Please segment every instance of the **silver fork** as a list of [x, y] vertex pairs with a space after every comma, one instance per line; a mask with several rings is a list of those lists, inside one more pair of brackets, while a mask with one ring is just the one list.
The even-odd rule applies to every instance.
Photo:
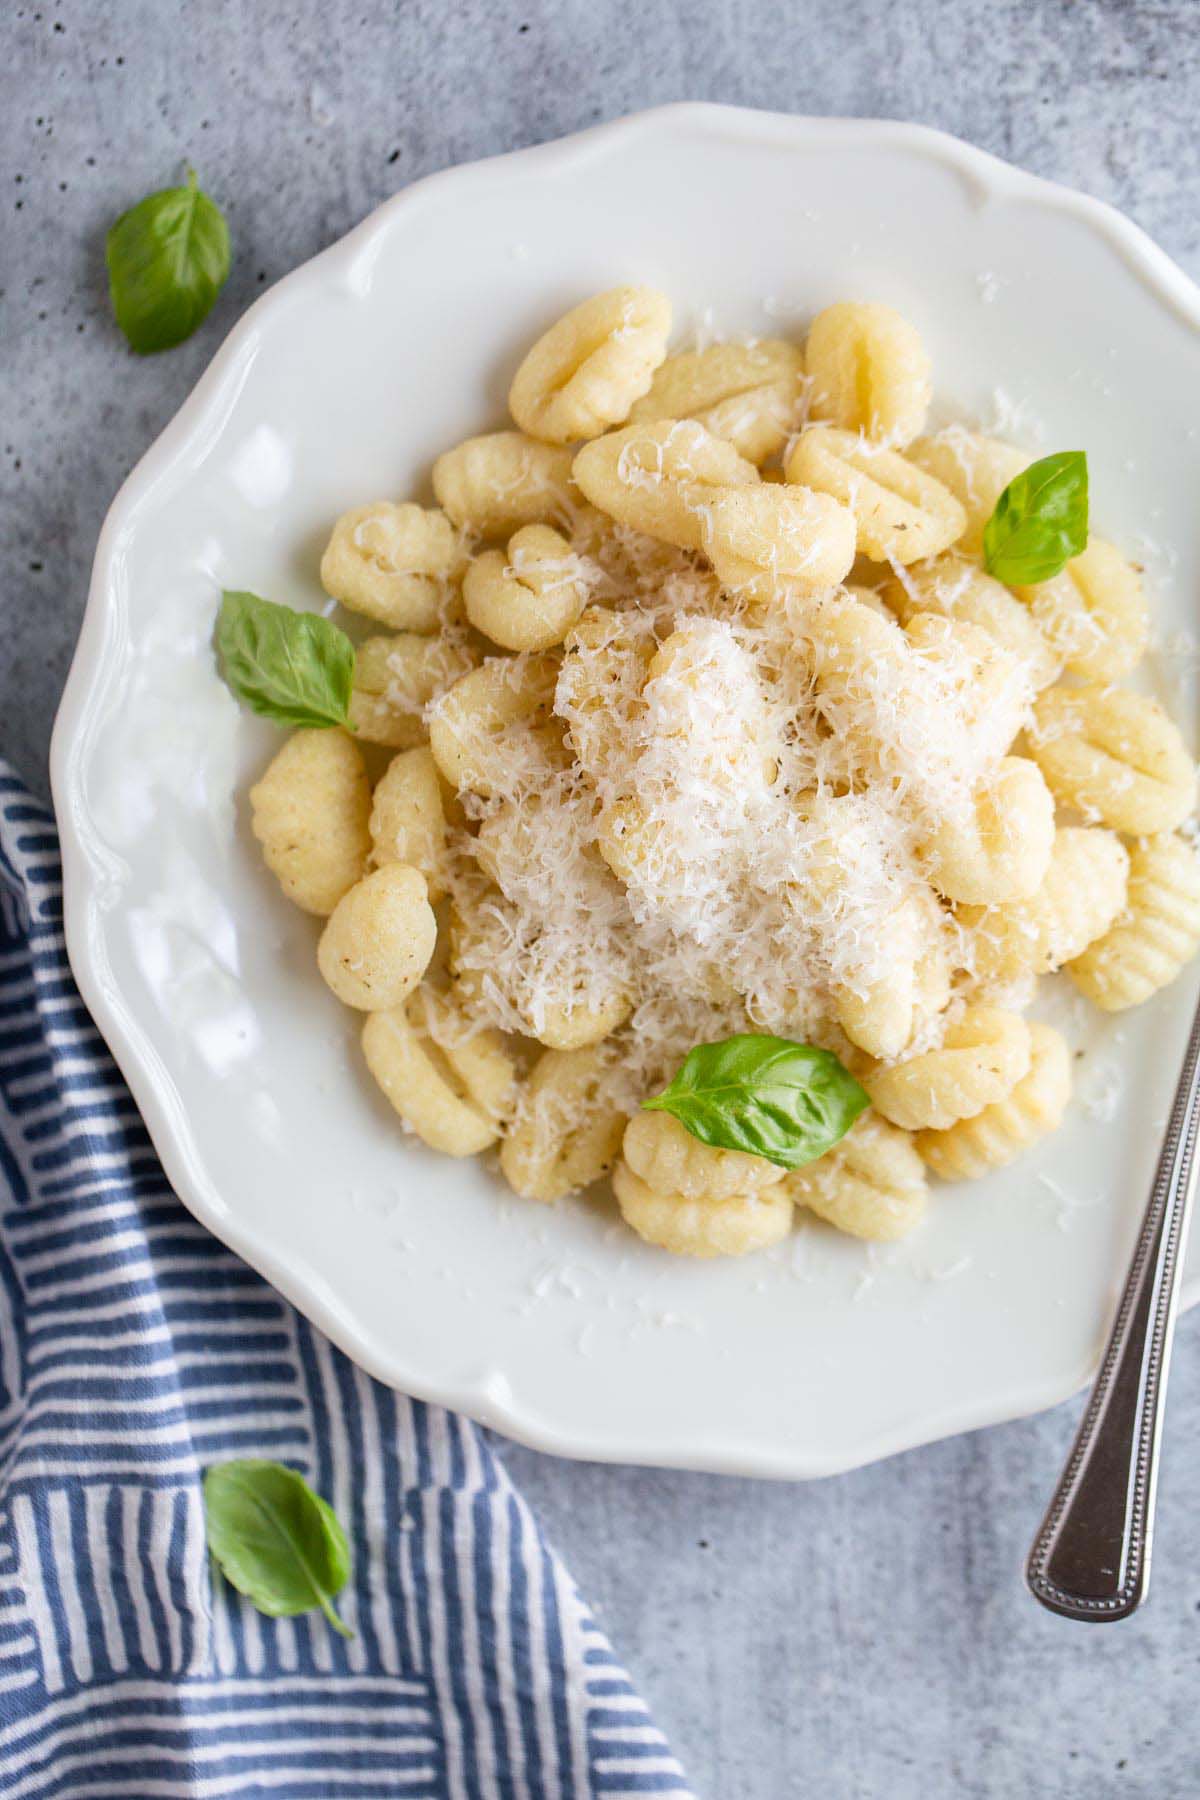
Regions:
[[1195, 1178], [1194, 1156], [1200, 1112], [1200, 1013], [1197, 1009], [1148, 1204], [1103, 1360], [1059, 1483], [1030, 1552], [1025, 1575], [1034, 1597], [1056, 1614], [1099, 1623], [1128, 1617], [1144, 1601], [1148, 1587], [1162, 1414]]

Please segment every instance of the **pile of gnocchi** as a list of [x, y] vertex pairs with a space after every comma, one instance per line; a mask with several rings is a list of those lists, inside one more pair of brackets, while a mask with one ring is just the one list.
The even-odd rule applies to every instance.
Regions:
[[[1195, 803], [1195, 768], [1179, 730], [1153, 698], [1122, 683], [1144, 655], [1149, 623], [1138, 567], [1086, 529], [1052, 574], [1040, 574], [1027, 525], [1005, 563], [996, 536], [1064, 470], [957, 424], [930, 430], [931, 363], [917, 330], [881, 303], [840, 302], [813, 319], [805, 340], [722, 341], [670, 353], [671, 303], [651, 288], [622, 287], [582, 301], [533, 344], [510, 383], [512, 426], [459, 443], [433, 464], [434, 506], [377, 499], [338, 519], [320, 566], [325, 592], [367, 627], [354, 644], [345, 723], [296, 729], [250, 792], [253, 830], [286, 896], [323, 921], [316, 966], [338, 999], [363, 1015], [362, 1058], [406, 1130], [451, 1157], [491, 1152], [518, 1195], [551, 1203], [611, 1175], [620, 1215], [650, 1245], [689, 1256], [737, 1255], [781, 1241], [799, 1208], [860, 1239], [898, 1239], [922, 1221], [932, 1176], [955, 1183], [1002, 1167], [1059, 1125], [1071, 1093], [1071, 1056], [1060, 1032], [1026, 1015], [1040, 979], [1060, 972], [1107, 1013], [1138, 1005], [1171, 981], [1200, 947], [1200, 863], [1184, 828]], [[692, 1048], [756, 1032], [830, 1051], [870, 1102], [835, 1144], [799, 1167], [707, 1140], [668, 1111], [643, 1109]]]

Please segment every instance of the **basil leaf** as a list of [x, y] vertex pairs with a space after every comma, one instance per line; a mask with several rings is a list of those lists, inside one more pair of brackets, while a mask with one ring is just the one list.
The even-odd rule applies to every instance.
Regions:
[[834, 1054], [826, 1050], [767, 1035], [740, 1033], [721, 1042], [695, 1046], [663, 1093], [642, 1103], [645, 1109], [669, 1112], [704, 1144], [759, 1156], [787, 1169], [797, 1168], [819, 1157], [840, 1140], [869, 1103], [869, 1096]]
[[200, 190], [194, 171], [189, 171], [188, 184], [151, 194], [118, 218], [107, 234], [106, 255], [112, 304], [117, 323], [135, 352], [148, 354], [171, 348], [191, 336], [211, 310], [230, 270], [230, 239], [225, 219], [216, 204]]
[[986, 571], [1005, 584], [1024, 587], [1051, 579], [1088, 546], [1088, 466], [1085, 452], [1074, 451], [1055, 454], [1035, 462], [1005, 487], [986, 526], [983, 541]]
[[233, 692], [256, 712], [284, 724], [320, 728], [346, 724], [354, 673], [355, 649], [346, 634], [324, 617], [267, 601], [249, 592], [225, 591], [215, 632], [225, 680]]
[[347, 1638], [354, 1635], [337, 1615], [331, 1601], [350, 1577], [350, 1556], [345, 1534], [334, 1512], [293, 1469], [271, 1461], [235, 1460], [209, 1467], [204, 1478], [207, 1541], [211, 1554], [229, 1582], [260, 1611], [272, 1617], [294, 1616], [319, 1607], [335, 1630]]

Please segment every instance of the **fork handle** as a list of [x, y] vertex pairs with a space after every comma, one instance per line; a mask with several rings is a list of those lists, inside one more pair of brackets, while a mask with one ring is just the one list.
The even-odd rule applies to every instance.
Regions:
[[1025, 1576], [1034, 1597], [1055, 1614], [1100, 1623], [1126, 1617], [1140, 1606], [1148, 1587], [1162, 1413], [1195, 1176], [1194, 1157], [1200, 1113], [1200, 1009], [1193, 1024], [1145, 1216], [1102, 1363], [1061, 1478], [1031, 1550]]

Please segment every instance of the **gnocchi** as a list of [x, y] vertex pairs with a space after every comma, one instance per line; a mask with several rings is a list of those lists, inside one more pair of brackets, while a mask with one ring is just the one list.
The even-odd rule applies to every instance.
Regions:
[[432, 472], [433, 489], [440, 505], [457, 526], [481, 538], [507, 537], [524, 525], [568, 521], [576, 496], [572, 480], [570, 450], [536, 440], [518, 431], [501, 431], [467, 440], [438, 458]]
[[666, 296], [650, 288], [622, 287], [596, 295], [572, 309], [535, 343], [520, 365], [510, 389], [509, 407], [516, 424], [532, 436], [558, 444], [597, 437], [627, 418], [634, 403], [647, 392], [655, 369], [664, 359], [672, 312]]
[[[251, 828], [285, 895], [316, 918], [316, 965], [335, 997], [362, 1016], [362, 1056], [398, 1127], [451, 1157], [496, 1151], [501, 1175], [519, 1196], [550, 1205], [611, 1175], [619, 1218], [652, 1248], [692, 1258], [744, 1255], [780, 1243], [799, 1209], [854, 1239], [887, 1242], [919, 1229], [931, 1205], [930, 1177], [957, 1182], [1003, 1167], [1059, 1126], [1071, 1094], [1071, 1051], [1060, 1033], [1023, 1017], [1039, 981], [1062, 970], [1082, 995], [1110, 1013], [1141, 1004], [1200, 953], [1200, 858], [1186, 833], [1196, 773], [1184, 736], [1152, 697], [1117, 684], [1141, 662], [1150, 630], [1141, 569], [1076, 517], [1077, 556], [996, 552], [1038, 485], [1022, 482], [987, 533], [1001, 494], [1032, 460], [1023, 449], [954, 425], [930, 434], [931, 360], [915, 327], [882, 303], [843, 300], [816, 314], [802, 344], [791, 337], [672, 346], [670, 300], [651, 286], [623, 285], [580, 300], [543, 333], [510, 372], [511, 427], [465, 439], [433, 463], [433, 505], [377, 499], [338, 518], [319, 564], [326, 593], [362, 620], [351, 642], [312, 622], [285, 678], [244, 654], [243, 697], [281, 720], [330, 720], [330, 729], [297, 729], [250, 790]], [[257, 656], [290, 610], [239, 594]], [[798, 1155], [832, 1145], [795, 1169], [772, 1159], [789, 1130]], [[670, 1086], [679, 1115], [640, 1103]], [[813, 1110], [796, 1104], [797, 1046]], [[1029, 568], [1060, 571], [1031, 586], [1007, 584]]]
[[636, 1111], [624, 1132], [623, 1153], [626, 1164], [651, 1190], [679, 1195], [686, 1200], [724, 1200], [739, 1194], [757, 1194], [783, 1180], [785, 1171], [760, 1157], [708, 1146], [692, 1135], [671, 1114], [655, 1111]]
[[931, 364], [919, 335], [909, 322], [891, 308], [878, 303], [840, 302], [819, 313], [810, 327], [806, 349], [810, 388], [810, 417], [901, 450], [922, 432], [931, 397]]
[[802, 594], [823, 591], [837, 584], [849, 571], [855, 555], [855, 519], [850, 509], [828, 495], [804, 489], [760, 484], [717, 492], [704, 514], [702, 535], [706, 552], [720, 581], [731, 593], [768, 606], [789, 589]]
[[1040, 692], [1062, 673], [1063, 659], [1050, 645], [1024, 603], [982, 569], [951, 551], [941, 556], [912, 565], [883, 586], [882, 599], [904, 627], [922, 612], [967, 622], [987, 633], [1026, 669], [1031, 685]]
[[1114, 833], [1098, 828], [1060, 827], [1055, 831], [1045, 875], [1034, 894], [1005, 906], [960, 908], [959, 919], [974, 939], [974, 969], [983, 981], [1010, 980], [1028, 971], [1038, 975], [1051, 972], [1080, 956], [1090, 943], [1103, 936], [1125, 907], [1129, 854]]
[[337, 522], [321, 563], [321, 581], [327, 593], [351, 610], [394, 629], [431, 633], [454, 614], [456, 607], [455, 581], [464, 559], [458, 534], [446, 513], [414, 505], [380, 502], [347, 511]]
[[428, 1015], [418, 993], [401, 1006], [369, 1013], [364, 1024], [361, 1046], [371, 1074], [404, 1123], [432, 1149], [457, 1157], [476, 1155], [496, 1142], [509, 1111], [516, 1080], [515, 1068], [498, 1033], [482, 1030], [457, 1041], [452, 1034], [442, 1042], [430, 1033]]
[[632, 407], [631, 421], [691, 418], [715, 437], [726, 440], [746, 459], [758, 466], [781, 450], [798, 419], [803, 380], [803, 356], [798, 347], [781, 340], [761, 339], [746, 343], [716, 343], [702, 350], [681, 353], [667, 359], [656, 371], [647, 394]]
[[1036, 893], [1005, 907], [960, 907], [959, 917], [975, 942], [975, 974], [985, 981], [1009, 981], [1027, 970], [1040, 977], [1073, 960], [1105, 933], [1123, 909], [1131, 860], [1120, 838], [1099, 828], [1061, 824], [1054, 834], [1049, 862]]
[[791, 1228], [793, 1203], [779, 1186], [715, 1199], [689, 1199], [682, 1194], [658, 1192], [647, 1185], [624, 1161], [614, 1171], [613, 1187], [622, 1216], [643, 1241], [677, 1255], [706, 1258], [744, 1255], [777, 1244]]
[[588, 596], [586, 573], [568, 541], [550, 526], [530, 524], [512, 536], [506, 552], [486, 551], [470, 562], [463, 580], [464, 605], [470, 623], [500, 647], [516, 652], [543, 651], [561, 642], [584, 610]]
[[797, 1207], [804, 1207], [842, 1232], [867, 1241], [892, 1241], [906, 1236], [920, 1224], [928, 1207], [928, 1187], [924, 1167], [912, 1136], [872, 1111], [863, 1115], [834, 1150], [787, 1176], [786, 1192]]
[[484, 797], [499, 796], [518, 761], [528, 769], [548, 767], [558, 758], [562, 733], [549, 719], [557, 674], [557, 663], [547, 656], [520, 659], [490, 658], [443, 693], [431, 714], [429, 726], [431, 751], [441, 775], [455, 792], [469, 790]]
[[1014, 590], [1029, 607], [1031, 618], [1049, 646], [1073, 673], [1086, 681], [1104, 683], [1116, 680], [1137, 665], [1145, 650], [1148, 633], [1148, 614], [1138, 572], [1111, 544], [1092, 538], [1084, 551], [1068, 563], [1062, 573], [1046, 583]]
[[500, 1150], [500, 1167], [511, 1188], [521, 1196], [549, 1204], [590, 1185], [609, 1172], [619, 1152], [625, 1125], [625, 1112], [608, 1097], [605, 1078], [609, 1068], [601, 1050], [593, 1047], [569, 1050], [547, 1049], [540, 1057], [518, 1099], [514, 1120]]
[[984, 530], [1005, 487], [1030, 464], [1030, 457], [1012, 445], [953, 426], [931, 437], [921, 438], [908, 447], [908, 458], [952, 493], [963, 510], [965, 522], [955, 542], [956, 552], [971, 559], [982, 556]]
[[942, 1130], [919, 1131], [914, 1142], [919, 1156], [938, 1176], [951, 1181], [975, 1179], [1012, 1161], [1060, 1125], [1071, 1091], [1070, 1055], [1065, 1041], [1056, 1030], [1036, 1020], [1029, 1025], [1030, 1059], [1027, 1071], [1002, 1099], [993, 1102], [981, 1111]]
[[1114, 1013], [1140, 1004], [1174, 979], [1200, 948], [1200, 860], [1192, 847], [1171, 833], [1140, 839], [1130, 847], [1126, 905], [1104, 934], [1094, 937], [1083, 952], [1066, 963], [1066, 971], [1077, 987], [1099, 1008]]
[[1137, 835], [1151, 835], [1176, 828], [1195, 803], [1195, 768], [1177, 728], [1154, 699], [1136, 692], [1094, 687], [1049, 689], [1037, 699], [1029, 739], [1029, 749], [1056, 800], [1114, 829]]
[[971, 1005], [946, 1031], [942, 1046], [875, 1072], [864, 1081], [876, 1111], [893, 1124], [908, 1130], [932, 1129], [944, 1130], [1005, 1097], [1028, 1070], [1031, 1054], [1029, 1026], [1018, 1016], [986, 1004]]
[[425, 880], [431, 902], [440, 899], [450, 886], [449, 854], [447, 838], [448, 811], [454, 800], [445, 792], [431, 749], [426, 744], [395, 755], [374, 789], [369, 824], [372, 849], [369, 860], [374, 869], [396, 862], [417, 869]]
[[942, 819], [921, 843], [920, 852], [934, 886], [947, 900], [988, 905], [1007, 904], [1032, 897], [1041, 886], [1049, 867], [1055, 836], [1054, 801], [1037, 765], [1023, 757], [1007, 756], [973, 796], [970, 817]]
[[411, 748], [425, 741], [424, 713], [429, 705], [478, 662], [471, 646], [455, 633], [429, 637], [411, 633], [367, 638], [357, 649], [348, 725], [360, 740], [395, 748]]
[[265, 860], [289, 898], [309, 913], [326, 917], [364, 874], [371, 845], [369, 826], [371, 794], [365, 766], [357, 746], [342, 732], [315, 729], [299, 731], [285, 743], [249, 794], [253, 832], [262, 847]]
[[928, 472], [895, 451], [875, 445], [846, 430], [818, 425], [803, 432], [785, 461], [786, 481], [827, 493], [852, 511], [857, 523], [857, 550], [876, 561], [906, 565], [942, 552], [961, 537], [965, 524], [965, 511], [952, 492]]
[[715, 436], [695, 421], [666, 419], [633, 424], [584, 446], [574, 459], [573, 480], [588, 500], [618, 522], [685, 549], [702, 549], [707, 505], [720, 490], [750, 485], [758, 481], [757, 470], [729, 442]]
[[437, 932], [436, 920], [428, 901], [426, 884], [419, 871], [406, 865], [388, 864], [364, 876], [335, 906], [320, 937], [317, 956], [320, 971], [332, 991], [344, 1004], [363, 1011], [383, 1010], [395, 1006], [415, 988], [432, 958]]

